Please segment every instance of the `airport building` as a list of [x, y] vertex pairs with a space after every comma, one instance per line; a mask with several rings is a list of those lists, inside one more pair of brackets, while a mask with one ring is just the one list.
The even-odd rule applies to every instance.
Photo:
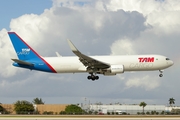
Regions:
[[[116, 104], [118, 105], [89, 105], [89, 107], [87, 107], [87, 111], [89, 109], [91, 111], [96, 111], [100, 112], [104, 114], [111, 113], [116, 113], [123, 114], [121, 113], [132, 114], [137, 114], [138, 112], [141, 113], [143, 112], [143, 108], [138, 105], [120, 105]], [[161, 112], [166, 110], [166, 106], [164, 105], [146, 105], [144, 108], [144, 113], [148, 113], [147, 112], [151, 113], [151, 111], [155, 111], [159, 113], [161, 113]]]

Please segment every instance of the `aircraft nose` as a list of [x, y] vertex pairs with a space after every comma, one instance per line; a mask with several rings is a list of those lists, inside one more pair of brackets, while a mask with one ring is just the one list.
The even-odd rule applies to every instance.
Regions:
[[169, 61], [169, 65], [171, 66], [175, 63], [172, 61], [173, 60]]
[[172, 66], [174, 63], [175, 62], [171, 61], [172, 63], [171, 62]]

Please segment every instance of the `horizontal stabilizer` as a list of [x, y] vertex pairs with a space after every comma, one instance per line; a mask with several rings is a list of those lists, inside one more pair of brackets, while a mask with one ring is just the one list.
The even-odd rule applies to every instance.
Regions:
[[57, 52], [55, 52], [58, 58], [59, 57], [63, 57]]
[[34, 66], [34, 64], [28, 62], [22, 61], [24, 60], [12, 59], [13, 61], [19, 64], [31, 66]]

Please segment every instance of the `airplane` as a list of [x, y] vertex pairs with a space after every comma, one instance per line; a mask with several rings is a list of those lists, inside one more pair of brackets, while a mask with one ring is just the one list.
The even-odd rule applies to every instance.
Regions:
[[119, 74], [130, 71], [152, 71], [159, 70], [160, 74], [159, 73], [159, 77], [163, 77], [163, 70], [173, 65], [173, 61], [171, 60], [167, 57], [160, 55], [153, 54], [141, 55], [123, 55], [113, 56], [109, 55], [99, 56], [88, 56], [80, 52], [74, 45], [70, 40], [67, 40], [70, 47], [72, 51], [76, 56], [67, 56], [65, 57], [61, 56], [57, 51], [56, 53], [57, 57], [43, 57], [41, 56], [33, 49], [19, 36], [14, 32], [8, 32], [11, 41], [17, 55], [18, 59], [11, 59], [14, 61], [13, 66], [14, 66], [27, 69], [40, 71], [54, 73], [77, 73], [86, 72], [90, 74], [87, 78], [88, 79], [93, 81], [99, 79], [99, 76], [96, 74], [102, 74], [106, 76], [109, 76]]

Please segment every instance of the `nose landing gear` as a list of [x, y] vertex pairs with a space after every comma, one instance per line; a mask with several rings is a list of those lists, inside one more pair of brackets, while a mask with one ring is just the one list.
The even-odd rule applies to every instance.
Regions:
[[163, 74], [159, 74], [159, 77], [163, 77]]
[[162, 75], [163, 71], [161, 70], [159, 70], [160, 74], [159, 73], [159, 77], [163, 77], [163, 73]]

